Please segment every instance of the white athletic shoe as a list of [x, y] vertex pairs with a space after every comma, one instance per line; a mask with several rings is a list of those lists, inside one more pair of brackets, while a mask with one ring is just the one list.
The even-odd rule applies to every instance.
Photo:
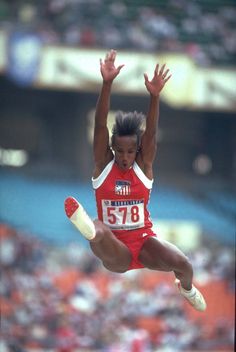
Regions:
[[95, 237], [96, 233], [94, 223], [85, 211], [81, 204], [74, 198], [72, 197], [68, 197], [65, 201], [64, 206], [65, 204], [65, 211], [67, 216], [74, 225], [81, 233], [87, 240], [91, 240]]
[[192, 286], [194, 291], [192, 294], [187, 291], [184, 289], [182, 287], [179, 279], [175, 279], [175, 284], [178, 290], [183, 297], [185, 297], [192, 307], [193, 306], [196, 310], [201, 311], [205, 311], [207, 307], [207, 305], [203, 296], [198, 289], [194, 286]]

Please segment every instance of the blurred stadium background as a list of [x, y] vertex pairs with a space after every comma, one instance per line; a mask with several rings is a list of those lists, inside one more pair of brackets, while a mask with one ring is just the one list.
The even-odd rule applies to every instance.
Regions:
[[[165, 0], [110, 0], [44, 0], [40, 1], [0, 0], [0, 227], [2, 272], [0, 285], [1, 303], [1, 352], [18, 351], [57, 351], [61, 352], [84, 351], [124, 352], [233, 351], [235, 326], [235, 280], [236, 182], [236, 19], [236, 8], [234, 0]], [[181, 247], [190, 257], [195, 269], [195, 281], [206, 297], [208, 305], [206, 313], [196, 313], [176, 293], [173, 283], [173, 275], [137, 270], [123, 275], [108, 273], [91, 254], [86, 243], [66, 219], [63, 207], [64, 199], [71, 194], [81, 200], [91, 216], [96, 217], [91, 180], [93, 161], [91, 143], [94, 110], [100, 86], [99, 60], [111, 47], [118, 50], [118, 62], [126, 64], [114, 86], [110, 117], [111, 122], [116, 110], [147, 112], [148, 97], [143, 82], [143, 72], [151, 74], [156, 62], [166, 63], [174, 75], [162, 95], [157, 159], [155, 165], [155, 181], [150, 207], [152, 217], [159, 236], [167, 239]]]

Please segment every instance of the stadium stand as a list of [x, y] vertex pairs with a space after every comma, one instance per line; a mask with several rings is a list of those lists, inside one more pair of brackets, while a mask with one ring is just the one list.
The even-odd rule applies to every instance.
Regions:
[[[88, 212], [92, 217], [96, 218], [96, 207], [91, 186], [86, 183], [55, 181], [42, 181], [25, 176], [10, 175], [4, 172], [0, 177], [1, 184], [0, 189], [0, 196], [1, 219], [4, 221], [37, 234], [42, 238], [58, 244], [66, 243], [69, 238], [76, 239], [76, 231], [68, 224], [64, 214], [64, 199], [69, 195], [75, 196], [83, 200], [83, 203]], [[235, 228], [235, 220], [229, 217], [219, 216], [219, 211], [209, 207], [205, 203], [192, 198], [186, 193], [172, 187], [158, 186], [158, 188], [153, 190], [151, 203], [149, 208], [152, 215], [158, 220], [164, 219], [171, 220], [190, 220], [198, 222], [207, 233], [215, 237], [220, 241], [230, 244], [234, 244]], [[77, 239], [85, 243], [81, 237]]]
[[[64, 91], [54, 99], [47, 90], [48, 99], [38, 91], [39, 106], [33, 98], [32, 90], [17, 91], [2, 78], [3, 85], [1, 110], [1, 117], [8, 121], [4, 148], [11, 148], [15, 141], [32, 132], [27, 121], [35, 119], [35, 109], [45, 125], [46, 134], [39, 134], [39, 141], [44, 141], [43, 150], [33, 149], [31, 164], [20, 170], [0, 164], [0, 230], [1, 250], [0, 263], [2, 269], [0, 287], [1, 309], [1, 352], [120, 352], [176, 352], [217, 351], [230, 352], [234, 350], [235, 316], [235, 258], [236, 200], [235, 195], [226, 185], [230, 177], [225, 170], [220, 176], [222, 182], [216, 188], [213, 180], [199, 183], [200, 175], [195, 184], [192, 172], [186, 183], [182, 173], [178, 182], [164, 183], [158, 179], [153, 190], [149, 209], [158, 227], [158, 221], [193, 221], [200, 225], [202, 239], [195, 248], [186, 252], [194, 267], [196, 283], [201, 289], [208, 303], [207, 315], [196, 312], [176, 293], [173, 275], [145, 270], [133, 271], [122, 275], [110, 273], [101, 267], [100, 263], [88, 250], [88, 244], [69, 223], [64, 213], [64, 199], [71, 194], [83, 200], [83, 204], [92, 217], [97, 216], [92, 186], [78, 177], [77, 181], [58, 176], [62, 167], [69, 177], [71, 169], [64, 167], [62, 159], [71, 157], [73, 167], [76, 162], [69, 153], [76, 144], [70, 143], [60, 149], [63, 138], [64, 118], [55, 107], [69, 115], [77, 111], [78, 96], [65, 96]], [[124, 50], [146, 52], [186, 53], [194, 60], [195, 64], [204, 67], [234, 67], [236, 55], [236, 8], [234, 0], [179, 0], [111, 0], [11, 0], [1, 0], [0, 5], [0, 30], [9, 35], [19, 32], [36, 34], [44, 45]], [[29, 106], [30, 100], [33, 113], [26, 120]], [[20, 124], [24, 125], [24, 134], [19, 134]], [[12, 120], [10, 106], [14, 110], [16, 118]], [[195, 134], [194, 140], [199, 143], [201, 135]], [[8, 133], [12, 128], [16, 133], [9, 138]], [[171, 181], [179, 177], [174, 173]], [[56, 134], [57, 123], [61, 130]], [[212, 148], [219, 144], [217, 139]], [[32, 142], [36, 136], [31, 134]], [[223, 142], [230, 136], [226, 134]], [[69, 133], [74, 129], [73, 123]]]
[[38, 33], [44, 44], [54, 44], [76, 47], [75, 46], [124, 49], [145, 51], [174, 52], [185, 52], [192, 57], [197, 64], [204, 66], [214, 65], [227, 66], [235, 64], [236, 50], [235, 38], [236, 32], [236, 25], [235, 21], [236, 11], [235, 1], [231, 0], [208, 1], [199, 0], [193, 1], [182, 0], [177, 2], [172, 0], [165, 1], [161, 0], [137, 1], [126, 0], [120, 1], [96, 0], [85, 1], [77, 0], [55, 0], [35, 2], [36, 1], [1, 1], [0, 8], [0, 15], [1, 29], [11, 33], [18, 30]]
[[[148, 271], [134, 271], [124, 275], [110, 273], [104, 270], [89, 252], [82, 249], [78, 243], [72, 243], [66, 247], [52, 247], [46, 242], [37, 240], [30, 235], [1, 223], [0, 232], [2, 254], [1, 259], [2, 273], [0, 289], [1, 297], [1, 351], [29, 351], [60, 352], [99, 351], [154, 352], [169, 349], [176, 351], [220, 351], [229, 352], [233, 350], [234, 331], [233, 327], [234, 315], [234, 271], [233, 247], [220, 246], [209, 249], [208, 243], [191, 254], [196, 261], [195, 266], [196, 276], [208, 303], [208, 311], [206, 315], [195, 311], [182, 300], [175, 290], [171, 274]], [[204, 254], [204, 261], [197, 261], [197, 256]], [[214, 258], [221, 258], [218, 262]], [[204, 267], [200, 264], [204, 262]]]

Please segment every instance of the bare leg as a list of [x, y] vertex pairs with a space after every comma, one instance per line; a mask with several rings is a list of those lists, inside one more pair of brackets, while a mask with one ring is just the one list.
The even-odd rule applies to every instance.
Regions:
[[186, 298], [189, 304], [199, 311], [205, 311], [207, 306], [204, 298], [200, 291], [192, 284], [193, 274], [193, 269], [191, 264], [188, 259], [177, 247], [170, 243], [166, 241], [159, 240], [151, 236], [144, 244], [140, 253], [139, 259], [145, 267], [155, 270], [166, 271], [173, 271], [176, 277], [175, 283], [181, 295]]
[[103, 264], [108, 270], [116, 272], [124, 272], [128, 270], [129, 265], [131, 261], [131, 254], [129, 250], [122, 242], [118, 240], [108, 227], [98, 220], [93, 221], [88, 215], [81, 204], [73, 197], [68, 197], [65, 201], [65, 210], [66, 214], [75, 227], [79, 230], [82, 235], [90, 242], [90, 246], [93, 252], [103, 263]]
[[108, 227], [98, 220], [95, 220], [94, 223], [96, 231], [96, 235], [94, 239], [90, 241], [90, 246], [93, 252], [103, 263], [104, 267], [111, 271], [115, 272], [119, 272], [121, 273], [127, 271], [131, 260], [131, 254], [129, 250], [122, 242], [118, 240]]
[[173, 271], [175, 275], [180, 281], [182, 287], [186, 290], [191, 290], [192, 286], [193, 271], [192, 266], [187, 257], [174, 245], [166, 241], [160, 240], [151, 236], [144, 244], [140, 253], [139, 258], [140, 262], [146, 267], [153, 270], [166, 271]]

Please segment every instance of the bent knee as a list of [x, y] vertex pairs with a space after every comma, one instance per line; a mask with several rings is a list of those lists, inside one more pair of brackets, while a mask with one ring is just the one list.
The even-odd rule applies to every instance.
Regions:
[[124, 265], [126, 266], [119, 264], [121, 263], [118, 263], [110, 261], [103, 261], [103, 266], [108, 270], [112, 272], [119, 273], [124, 273], [128, 270], [129, 266], [130, 265]]
[[96, 219], [93, 221], [95, 226], [96, 232], [100, 231], [101, 232], [109, 232], [111, 231], [107, 225], [106, 225], [101, 221], [97, 219]]
[[176, 259], [176, 265], [178, 269], [187, 270], [192, 271], [193, 270], [192, 265], [189, 259], [186, 255], [182, 254], [180, 255], [178, 255]]
[[100, 241], [104, 236], [113, 236], [110, 229], [104, 224], [99, 220], [94, 220], [95, 230], [96, 230], [96, 234], [95, 238], [91, 240], [91, 243], [95, 242], [95, 243]]

